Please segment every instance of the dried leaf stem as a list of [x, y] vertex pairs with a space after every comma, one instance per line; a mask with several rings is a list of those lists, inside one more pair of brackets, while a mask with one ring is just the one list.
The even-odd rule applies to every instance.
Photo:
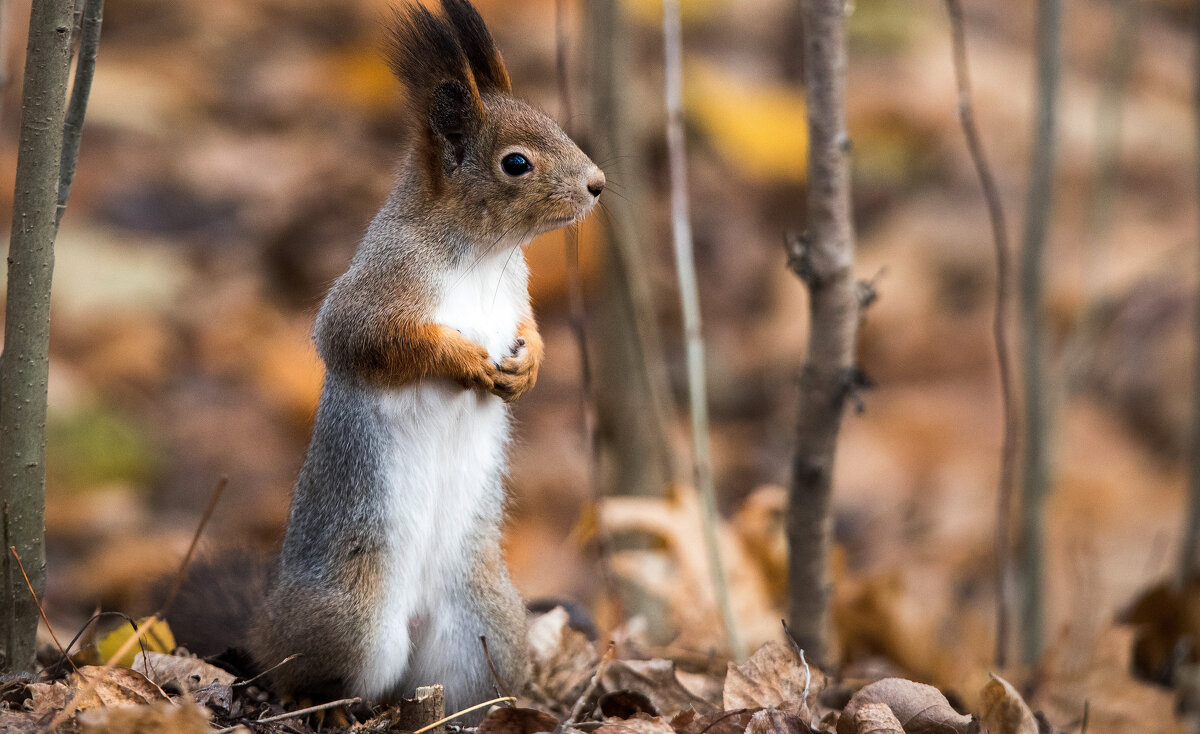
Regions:
[[996, 569], [995, 590], [997, 601], [995, 659], [997, 667], [1005, 667], [1011, 646], [1011, 623], [1013, 608], [1012, 512], [1019, 429], [1013, 391], [1011, 341], [1008, 329], [1011, 304], [1011, 271], [1009, 238], [1000, 193], [984, 151], [973, 113], [972, 96], [966, 49], [964, 20], [961, 0], [946, 0], [951, 26], [954, 65], [957, 84], [959, 117], [970, 155], [982, 188], [991, 224], [995, 254], [996, 278], [992, 331], [999, 372], [1003, 417], [1003, 433], [995, 535], [995, 555]]
[[466, 714], [484, 707], [503, 702], [513, 702], [517, 700], [513, 697], [509, 696], [501, 696], [466, 708], [416, 730], [413, 734], [422, 734], [427, 731], [434, 729], [454, 719]]
[[218, 481], [210, 496], [208, 504], [197, 526], [190, 543], [177, 571], [170, 591], [160, 611], [156, 616], [160, 616], [171, 608], [185, 578], [196, 548], [204, 530], [214, 511], [228, 483], [228, 477], [222, 476]]
[[70, 658], [59, 640], [29, 579], [22, 561], [15, 546], [9, 546], [9, 551], [15, 559], [39, 613], [49, 632], [53, 640], [63, 656], [70, 664], [73, 669], [78, 673], [78, 669]]
[[686, 343], [687, 365], [693, 446], [693, 471], [695, 484], [702, 501], [702, 524], [715, 597], [725, 626], [730, 649], [735, 659], [745, 659], [747, 653], [740, 639], [722, 563], [717, 530], [719, 521], [716, 504], [710, 443], [704, 349], [698, 288], [689, 211], [687, 171], [683, 124], [682, 75], [682, 32], [678, 0], [663, 0], [664, 25], [665, 91], [668, 118], [667, 135], [670, 176], [671, 210], [674, 249]]

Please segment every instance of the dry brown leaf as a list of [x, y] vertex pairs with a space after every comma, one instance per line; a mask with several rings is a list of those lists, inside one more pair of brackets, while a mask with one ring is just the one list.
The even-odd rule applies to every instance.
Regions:
[[802, 714], [773, 708], [766, 708], [754, 714], [745, 730], [745, 734], [810, 734], [811, 730], [807, 723], [807, 707], [805, 706]]
[[887, 678], [868, 685], [858, 691], [844, 709], [838, 723], [837, 734], [855, 734], [855, 715], [860, 707], [873, 703], [883, 703], [889, 707], [907, 734], [978, 734], [978, 725], [972, 717], [960, 714], [953, 709], [943, 694], [932, 686], [900, 678]]
[[633, 718], [617, 720], [607, 723], [595, 730], [595, 734], [675, 734], [675, 731], [667, 721], [660, 717], [651, 717], [643, 713]]
[[49, 683], [36, 683], [29, 683], [27, 688], [30, 694], [30, 699], [25, 702], [25, 709], [41, 717], [50, 712], [56, 712], [65, 707], [69, 692], [67, 686], [61, 682]]
[[98, 707], [133, 705], [146, 705], [168, 701], [168, 697], [160, 688], [140, 673], [131, 669], [118, 667], [84, 666], [68, 678], [74, 691], [73, 703], [76, 710], [81, 710]]
[[989, 681], [981, 691], [981, 717], [983, 726], [992, 734], [1038, 734], [1038, 726], [1033, 714], [1021, 696], [1012, 685], [1002, 678], [992, 674]]
[[853, 718], [854, 734], [904, 734], [904, 730], [899, 721], [888, 705], [881, 703], [869, 703], [860, 707], [855, 713]]
[[695, 696], [680, 683], [676, 676], [674, 663], [663, 658], [644, 661], [614, 661], [606, 670], [603, 677], [603, 684], [607, 690], [629, 689], [645, 694], [657, 710], [664, 716], [671, 716], [685, 709], [693, 708], [702, 713], [708, 713], [717, 709], [714, 705]]
[[31, 713], [0, 708], [0, 734], [36, 734], [44, 730], [44, 724], [41, 717]]
[[[724, 686], [723, 705], [725, 709], [773, 707], [803, 715], [807, 720], [820, 692], [826, 686], [826, 676], [811, 665], [806, 669], [797, 653], [787, 643], [772, 641], [764, 645], [741, 665], [729, 664]], [[807, 688], [808, 700], [803, 699]]]
[[698, 714], [693, 710], [684, 711], [671, 720], [671, 725], [678, 734], [744, 734], [753, 716], [759, 711], [752, 709], [743, 709], [731, 711], [717, 712], [705, 715]]
[[108, 708], [99, 708], [80, 712], [77, 717], [80, 734], [160, 734], [167, 731], [173, 734], [212, 734], [208, 712], [202, 707], [187, 699], [178, 705], [168, 702], [161, 702], [151, 705], [121, 705]]
[[198, 658], [173, 655], [155, 652], [139, 653], [134, 658], [132, 669], [140, 672], [159, 687], [189, 693], [214, 683], [229, 686], [235, 682], [235, 676]]
[[558, 724], [558, 719], [544, 712], [528, 708], [518, 708], [498, 707], [490, 712], [479, 725], [477, 734], [537, 734], [541, 732], [554, 732]]
[[543, 695], [547, 704], [577, 699], [576, 689], [581, 689], [595, 672], [599, 659], [595, 648], [585, 635], [569, 627], [569, 615], [561, 606], [535, 618], [529, 624], [527, 636], [531, 668], [530, 689]]

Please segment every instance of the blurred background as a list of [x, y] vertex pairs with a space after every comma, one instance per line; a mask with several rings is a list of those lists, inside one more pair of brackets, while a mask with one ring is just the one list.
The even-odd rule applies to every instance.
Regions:
[[[50, 617], [70, 629], [97, 608], [147, 611], [146, 581], [175, 569], [219, 476], [230, 480], [203, 547], [270, 550], [279, 542], [322, 381], [309, 333], [317, 307], [389, 190], [398, 139], [398, 91], [378, 53], [388, 0], [109, 0], [78, 174], [58, 243], [53, 306], [47, 513]], [[860, 365], [876, 384], [844, 421], [835, 476], [836, 618], [844, 662], [879, 660], [946, 686], [984, 678], [991, 656], [994, 613], [992, 544], [1002, 422], [991, 330], [995, 265], [985, 205], [959, 129], [946, 7], [935, 0], [857, 0], [850, 18], [849, 125], [853, 147], [857, 272], [880, 292], [860, 331]], [[505, 55], [518, 93], [554, 115], [608, 173], [605, 207], [581, 228], [580, 247], [600, 447], [594, 462], [586, 438], [580, 354], [571, 334], [564, 233], [553, 233], [529, 246], [535, 304], [548, 352], [537, 388], [513, 407], [519, 423], [511, 457], [508, 559], [525, 597], [561, 596], [589, 605], [607, 630], [626, 623], [630, 606], [650, 611], [639, 634], [650, 644], [703, 653], [723, 644], [701, 549], [692, 490], [681, 330], [668, 223], [659, 1], [566, 2], [569, 112], [557, 87], [554, 1], [475, 0]], [[1049, 671], [1084, 678], [1094, 665], [1126, 668], [1130, 631], [1112, 627], [1115, 616], [1173, 568], [1182, 535], [1198, 238], [1189, 5], [1180, 0], [1078, 0], [1066, 4], [1059, 158], [1048, 259], [1053, 485], [1047, 525]], [[779, 635], [785, 558], [781, 516], [807, 322], [806, 290], [786, 268], [782, 234], [803, 229], [806, 152], [798, 3], [787, 0], [684, 0], [685, 86], [691, 195], [704, 322], [722, 536], [740, 630], [751, 646]], [[1011, 231], [1019, 234], [1031, 160], [1034, 4], [1026, 0], [969, 0], [965, 14], [977, 120], [1000, 184]], [[9, 0], [4, 11], [0, 217], [10, 218], [27, 1]], [[606, 558], [627, 603], [614, 604], [601, 580], [597, 551]], [[595, 484], [606, 493], [636, 495], [597, 505]]]

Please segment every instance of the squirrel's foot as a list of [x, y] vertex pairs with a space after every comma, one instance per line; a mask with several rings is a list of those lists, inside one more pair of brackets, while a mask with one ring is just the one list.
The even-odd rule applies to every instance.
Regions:
[[517, 349], [514, 356], [504, 359], [496, 372], [491, 392], [502, 398], [506, 402], [513, 402], [533, 387], [536, 382], [541, 359], [540, 351], [522, 343]]

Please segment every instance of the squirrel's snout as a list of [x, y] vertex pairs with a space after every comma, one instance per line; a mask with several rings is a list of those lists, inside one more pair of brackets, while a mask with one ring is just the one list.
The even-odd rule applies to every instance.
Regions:
[[604, 174], [599, 168], [595, 168], [587, 181], [586, 187], [588, 191], [594, 198], [598, 198], [605, 186], [606, 178]]

